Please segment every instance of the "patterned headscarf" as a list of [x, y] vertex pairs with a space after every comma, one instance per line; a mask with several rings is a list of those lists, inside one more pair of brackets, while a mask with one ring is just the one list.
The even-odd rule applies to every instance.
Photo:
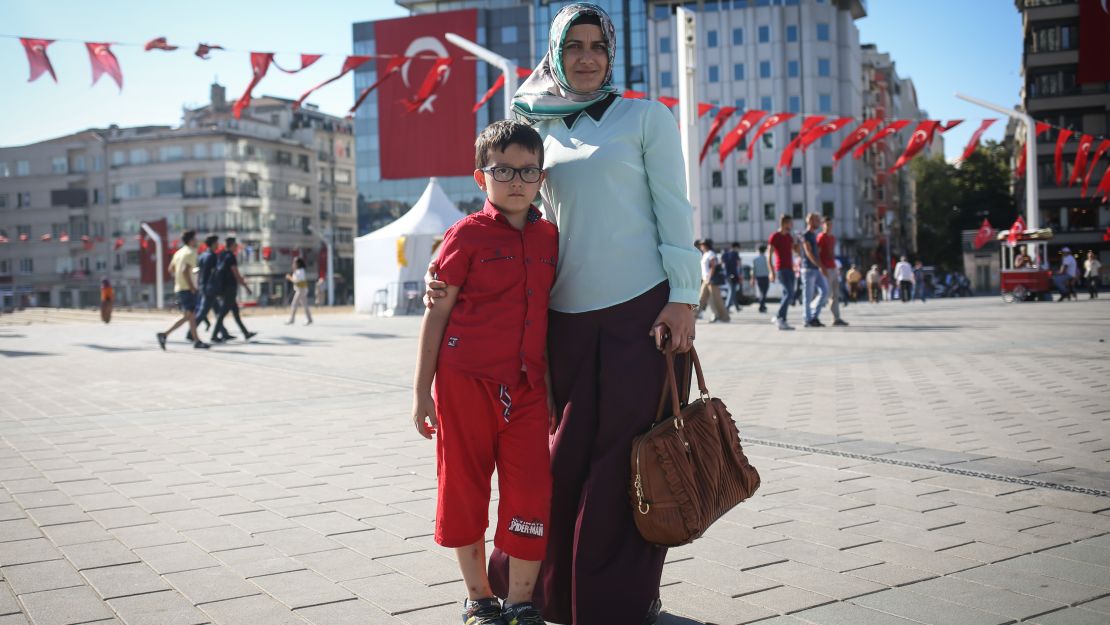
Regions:
[[[600, 7], [595, 4], [581, 2], [568, 5], [559, 11], [553, 20], [549, 35], [548, 50], [539, 65], [520, 87], [514, 96], [512, 108], [517, 117], [531, 124], [541, 120], [561, 118], [584, 109], [617, 91], [611, 84], [615, 55], [615, 28], [608, 14]], [[608, 70], [602, 85], [598, 90], [590, 92], [579, 92], [574, 90], [567, 79], [563, 61], [563, 51], [567, 33], [575, 20], [588, 15], [596, 16], [601, 24], [601, 30], [608, 48]]]

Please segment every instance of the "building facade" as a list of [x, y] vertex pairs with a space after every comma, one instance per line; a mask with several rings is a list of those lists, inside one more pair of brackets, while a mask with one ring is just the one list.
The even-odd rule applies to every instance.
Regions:
[[[1080, 57], [1080, 3], [1075, 0], [1015, 0], [1016, 9], [1022, 13], [1024, 42], [1022, 64], [1024, 83], [1021, 99], [1023, 109], [1036, 120], [1074, 131], [1075, 135], [1065, 145], [1063, 153], [1065, 179], [1070, 177], [1078, 146], [1077, 138], [1083, 134], [1110, 137], [1110, 82], [1079, 83], [1078, 76]], [[1082, 197], [1080, 185], [1056, 185], [1054, 159], [1057, 131], [1053, 128], [1038, 137], [1037, 156], [1039, 205], [1039, 222], [1042, 227], [1051, 227], [1055, 234], [1049, 249], [1053, 254], [1066, 245], [1083, 260], [1088, 250], [1095, 250], [1104, 265], [1110, 262], [1110, 248], [1102, 240], [1102, 233], [1110, 224], [1110, 207], [1091, 197]], [[1020, 179], [1015, 188], [1020, 213], [1025, 211], [1025, 179]], [[1090, 190], [1096, 189], [1105, 168], [1104, 159], [1091, 175]], [[1097, 1], [1086, 7], [1094, 11], [1102, 10]]]
[[[213, 104], [187, 113], [183, 126], [94, 129], [21, 147], [0, 148], [0, 232], [9, 242], [0, 246], [0, 288], [8, 297], [17, 292], [24, 303], [65, 307], [92, 306], [99, 301], [98, 288], [101, 277], [111, 278], [121, 304], [148, 305], [155, 301], [154, 283], [142, 279], [141, 256], [153, 251], [140, 248], [140, 223], [167, 219], [166, 249], [172, 248], [186, 229], [196, 229], [200, 239], [207, 235], [236, 236], [241, 243], [240, 270], [261, 304], [282, 302], [287, 294], [286, 275], [295, 256], [305, 256], [312, 271], [317, 269], [322, 235], [335, 235], [339, 267], [352, 267], [354, 226], [353, 143], [348, 127], [313, 128], [320, 114], [314, 111], [294, 116], [285, 103], [263, 98], [238, 121], [221, 113], [228, 105], [221, 86], [213, 85]], [[322, 145], [328, 148], [327, 157], [320, 155]]]

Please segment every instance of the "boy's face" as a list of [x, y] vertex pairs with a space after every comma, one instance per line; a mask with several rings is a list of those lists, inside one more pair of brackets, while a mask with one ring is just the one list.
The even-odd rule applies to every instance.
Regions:
[[512, 178], [506, 182], [496, 180], [492, 171], [475, 170], [474, 177], [478, 185], [487, 195], [490, 202], [503, 213], [510, 214], [526, 213], [536, 195], [544, 178], [543, 171], [535, 182], [524, 182], [521, 170], [525, 168], [540, 168], [539, 155], [518, 144], [510, 144], [503, 150], [490, 149], [487, 168], [511, 168], [519, 171], [510, 171]]

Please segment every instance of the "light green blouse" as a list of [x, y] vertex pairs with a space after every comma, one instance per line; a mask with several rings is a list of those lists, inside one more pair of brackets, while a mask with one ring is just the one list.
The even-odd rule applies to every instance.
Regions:
[[676, 120], [665, 106], [655, 101], [617, 98], [597, 121], [583, 111], [569, 129], [562, 119], [539, 122], [535, 127], [544, 139], [546, 180], [540, 189], [547, 217], [559, 227], [559, 260], [549, 308], [570, 313], [596, 310], [627, 302], [666, 280], [670, 283], [670, 301], [691, 304], [699, 302], [699, 254], [693, 246], [692, 208], [687, 198], [683, 162]]

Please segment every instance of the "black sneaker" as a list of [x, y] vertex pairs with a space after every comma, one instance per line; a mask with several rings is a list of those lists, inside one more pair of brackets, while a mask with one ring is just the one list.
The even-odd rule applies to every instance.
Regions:
[[194, 339], [192, 332], [187, 332], [186, 336], [186, 340], [191, 342], [196, 340], [198, 339]]
[[816, 318], [811, 321], [812, 327], [825, 327], [825, 324], [824, 324], [817, 319]]
[[530, 602], [522, 602], [503, 609], [502, 618], [507, 625], [545, 625], [545, 622], [538, 609]]
[[462, 616], [464, 625], [505, 625], [505, 621], [502, 617], [502, 606], [499, 600], [494, 597], [476, 600], [468, 600], [464, 601], [464, 609]]
[[836, 319], [833, 323], [834, 326], [847, 326], [850, 324], [849, 323], [841, 319]]
[[661, 599], [656, 598], [649, 607], [649, 609], [644, 621], [644, 625], [655, 625], [660, 614], [662, 605]]
[[166, 345], [167, 335], [160, 332], [156, 334], [157, 338], [160, 347], [164, 352], [166, 349]]
[[237, 337], [233, 335], [228, 334], [228, 335], [223, 336], [222, 341], [231, 341], [236, 339]]
[[210, 345], [201, 341], [198, 340], [193, 343], [193, 347], [196, 349], [209, 349]]
[[215, 336], [211, 338], [211, 343], [217, 344], [221, 344], [225, 342], [226, 340], [225, 338], [217, 336]]
[[255, 332], [246, 332], [245, 335], [245, 339], [246, 341], [250, 341], [250, 340], [259, 333]]

